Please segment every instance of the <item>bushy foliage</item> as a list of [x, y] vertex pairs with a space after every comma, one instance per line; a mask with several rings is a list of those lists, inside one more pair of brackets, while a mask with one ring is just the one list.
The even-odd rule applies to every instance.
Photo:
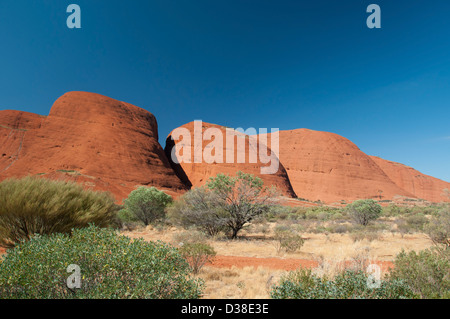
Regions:
[[5, 180], [0, 183], [0, 245], [10, 247], [23, 240], [28, 240], [35, 234], [70, 233], [71, 229], [84, 227], [91, 223], [101, 227], [108, 227], [116, 224], [116, 216], [118, 208], [112, 196], [107, 193], [97, 192], [85, 189], [81, 186], [71, 182], [57, 181], [33, 177], [27, 177], [20, 179], [13, 179]]
[[262, 180], [258, 177], [238, 171], [234, 177], [222, 174], [218, 174], [215, 178], [211, 178], [207, 184], [207, 188], [214, 193], [217, 199], [216, 204], [219, 208], [227, 214], [226, 219], [226, 226], [231, 232], [231, 238], [237, 238], [237, 234], [246, 224], [250, 222], [256, 217], [261, 215], [278, 202], [277, 198], [279, 194], [275, 188], [271, 188], [265, 187]]
[[[0, 263], [0, 298], [54, 299], [91, 298], [105, 298], [109, 299], [126, 298], [162, 298], [166, 299], [177, 298], [200, 298], [202, 283], [189, 277], [190, 268], [177, 249], [161, 242], [146, 242], [141, 239], [133, 240], [127, 237], [119, 235], [111, 229], [101, 229], [92, 225], [84, 229], [74, 230], [71, 236], [64, 234], [56, 234], [33, 237], [30, 241], [19, 244], [14, 249], [10, 250]], [[79, 265], [81, 272], [81, 288], [68, 288], [67, 279], [71, 274], [67, 272], [67, 267], [72, 264]]]
[[274, 232], [275, 246], [279, 254], [283, 250], [288, 253], [292, 253], [298, 251], [304, 244], [304, 240], [300, 234], [289, 227], [285, 226], [277, 226]]
[[301, 269], [290, 273], [282, 279], [280, 283], [272, 288], [271, 293], [271, 297], [275, 299], [373, 299], [395, 299], [414, 298], [415, 296], [411, 289], [401, 280], [381, 280], [379, 288], [370, 288], [368, 284], [370, 280], [369, 275], [362, 271], [345, 270], [337, 275], [332, 279], [315, 275], [308, 269]]
[[397, 255], [394, 264], [394, 268], [390, 273], [390, 277], [397, 280], [401, 280], [408, 284], [414, 292], [424, 298], [450, 298], [450, 251], [436, 247], [418, 252], [413, 251], [407, 252], [403, 251]]
[[348, 213], [356, 223], [365, 226], [367, 226], [369, 222], [376, 219], [380, 216], [382, 211], [382, 207], [375, 201], [371, 199], [364, 200], [358, 200], [346, 206]]
[[227, 219], [227, 214], [221, 207], [217, 205], [217, 195], [203, 187], [198, 187], [187, 192], [168, 209], [168, 214], [171, 222], [182, 226], [187, 229], [193, 227], [195, 227], [204, 232], [210, 236], [214, 236], [225, 230]]
[[145, 187], [141, 186], [129, 194], [128, 198], [124, 200], [124, 207], [119, 214], [122, 220], [133, 221], [137, 221], [141, 222], [146, 226], [162, 220], [165, 218], [165, 208], [173, 201], [172, 197], [154, 187]]
[[448, 250], [450, 247], [450, 208], [447, 208], [440, 211], [434, 216], [432, 218], [428, 224], [424, 228], [426, 232], [430, 237], [434, 243], [439, 244], [445, 244]]
[[182, 255], [188, 262], [194, 274], [197, 274], [205, 264], [214, 260], [216, 253], [212, 246], [211, 246], [205, 242], [188, 242], [181, 245], [180, 251]]

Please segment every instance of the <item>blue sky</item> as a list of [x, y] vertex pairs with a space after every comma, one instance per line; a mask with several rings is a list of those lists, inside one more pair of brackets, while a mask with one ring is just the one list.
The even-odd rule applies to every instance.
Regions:
[[[158, 118], [161, 145], [173, 128], [196, 119], [233, 127], [280, 128], [281, 130], [303, 128], [333, 132], [350, 139], [366, 153], [409, 165], [427, 174], [450, 181], [450, 0], [419, 1], [309, 0], [176, 0], [109, 1], [97, 0], [0, 0], [0, 109], [16, 109], [47, 115], [54, 100], [67, 91], [88, 91], [102, 94], [146, 108]], [[382, 11], [382, 29], [368, 29], [366, 25], [366, 7], [373, 2], [379, 4]], [[82, 29], [68, 29], [66, 25], [66, 8], [71, 2], [81, 6]]]

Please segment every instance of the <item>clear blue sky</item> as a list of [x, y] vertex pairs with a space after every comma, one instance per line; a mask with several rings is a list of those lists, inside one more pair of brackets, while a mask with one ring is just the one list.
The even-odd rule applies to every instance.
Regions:
[[[450, 182], [450, 1], [362, 0], [277, 0], [140, 0], [94, 0], [0, 0], [0, 109], [16, 109], [47, 115], [55, 99], [67, 91], [88, 91], [102, 94], [146, 108], [157, 117], [161, 144], [173, 128], [195, 119], [233, 127], [273, 127], [282, 129], [309, 128], [337, 133], [355, 142], [364, 152], [409, 165], [425, 173]], [[66, 25], [66, 7], [73, 2], [81, 6], [82, 13], [82, 30], [68, 29]], [[366, 27], [366, 7], [372, 3], [380, 4], [382, 12], [382, 29], [373, 30]]]

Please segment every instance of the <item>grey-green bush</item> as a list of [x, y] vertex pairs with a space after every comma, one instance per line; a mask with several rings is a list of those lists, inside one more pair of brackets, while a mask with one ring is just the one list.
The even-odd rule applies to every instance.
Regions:
[[346, 208], [350, 217], [358, 224], [365, 226], [367, 226], [369, 222], [376, 219], [381, 215], [382, 211], [382, 207], [375, 201], [371, 199], [367, 199], [363, 200], [357, 200], [352, 203], [347, 205]]
[[415, 293], [426, 299], [439, 298], [450, 299], [450, 250], [446, 250], [438, 247], [432, 248], [417, 252], [413, 251], [407, 252], [403, 251], [397, 255], [394, 264], [394, 269], [391, 270], [390, 277], [397, 280], [401, 280], [408, 284]]
[[146, 226], [162, 220], [165, 218], [165, 208], [173, 201], [172, 197], [154, 187], [145, 187], [141, 186], [129, 194], [128, 198], [124, 200], [124, 208], [120, 211], [119, 216], [123, 221], [138, 221], [142, 223]]
[[381, 280], [379, 288], [370, 288], [368, 284], [368, 275], [362, 271], [345, 270], [331, 279], [326, 277], [320, 277], [312, 273], [310, 269], [299, 269], [301, 270], [291, 272], [286, 276], [282, 278], [280, 283], [272, 288], [270, 295], [275, 299], [372, 299], [400, 299], [413, 298], [417, 297], [409, 287], [402, 280]]
[[182, 226], [187, 229], [193, 227], [197, 228], [210, 236], [214, 236], [225, 230], [228, 215], [217, 203], [218, 199], [215, 193], [207, 190], [205, 187], [198, 187], [187, 192], [176, 201], [174, 203], [168, 210], [168, 215], [171, 222]]
[[[74, 230], [71, 236], [64, 234], [54, 234], [34, 237], [29, 241], [19, 244], [13, 249], [9, 250], [0, 263], [0, 298], [23, 299], [113, 299], [147, 298], [151, 299], [200, 298], [202, 289], [202, 282], [190, 277], [190, 267], [177, 248], [161, 242], [147, 242], [142, 239], [133, 240], [125, 236], [120, 236], [116, 231], [91, 225], [87, 228]], [[81, 288], [68, 288], [67, 279], [71, 274], [67, 272], [67, 267], [72, 264], [79, 265], [81, 273]]]
[[116, 216], [118, 208], [113, 197], [108, 193], [86, 190], [80, 185], [70, 182], [52, 180], [34, 177], [27, 177], [20, 179], [10, 179], [0, 182], [0, 245], [7, 247], [12, 247], [17, 243], [24, 240], [28, 240], [35, 234], [70, 233], [71, 229], [85, 227], [92, 223], [100, 227], [116, 226], [117, 222]]
[[211, 246], [205, 242], [188, 242], [183, 244], [180, 249], [182, 255], [188, 262], [194, 274], [197, 274], [205, 264], [214, 260], [216, 253], [212, 246]]

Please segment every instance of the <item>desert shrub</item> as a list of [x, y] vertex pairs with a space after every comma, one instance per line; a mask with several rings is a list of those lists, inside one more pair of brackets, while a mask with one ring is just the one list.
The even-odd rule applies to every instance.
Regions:
[[274, 234], [275, 246], [279, 254], [283, 250], [288, 253], [292, 253], [298, 251], [304, 245], [304, 240], [300, 234], [289, 227], [280, 225], [275, 228]]
[[138, 221], [142, 223], [146, 226], [162, 220], [165, 218], [165, 209], [172, 201], [172, 197], [154, 187], [145, 187], [141, 186], [129, 194], [128, 198], [124, 200], [124, 208], [120, 211], [119, 216], [122, 220], [129, 221]]
[[207, 237], [206, 236], [203, 232], [195, 230], [188, 230], [190, 231], [185, 231], [178, 233], [173, 236], [173, 240], [176, 245], [182, 246], [183, 244], [190, 243], [203, 243], [207, 241]]
[[376, 223], [372, 223], [364, 227], [357, 227], [355, 228], [363, 229], [370, 232], [382, 232], [390, 229], [390, 225], [388, 223], [382, 222], [374, 222]]
[[[166, 299], [177, 298], [199, 298], [201, 294], [202, 282], [189, 277], [190, 269], [189, 265], [176, 248], [161, 242], [147, 242], [142, 239], [133, 239], [123, 236], [112, 230], [91, 225], [83, 229], [75, 229], [70, 236], [66, 234], [54, 234], [34, 237], [29, 241], [19, 244], [13, 249], [8, 251], [0, 264], [0, 298], [55, 299], [104, 299], [146, 298], [153, 299], [162, 298]], [[71, 274], [67, 272], [67, 267], [72, 264], [80, 266], [81, 288], [68, 288], [68, 278]]]
[[335, 213], [331, 216], [332, 221], [333, 220], [341, 220], [345, 218], [345, 217], [342, 213], [338, 212], [337, 212]]
[[322, 211], [318, 213], [317, 218], [318, 220], [325, 221], [330, 219], [332, 215], [332, 214], [329, 213], [325, 211]]
[[295, 220], [301, 218], [301, 217], [296, 214], [296, 209], [292, 207], [279, 205], [272, 205], [268, 207], [267, 211], [268, 212], [263, 215], [269, 216], [273, 216], [273, 219], [278, 220], [284, 220], [288, 219]]
[[317, 226], [311, 229], [310, 228], [310, 232], [318, 234], [317, 233], [321, 234], [319, 233], [328, 233], [329, 231], [330, 230], [326, 227], [322, 225], [317, 225]]
[[327, 229], [328, 231], [332, 233], [336, 233], [341, 234], [349, 232], [353, 229], [352, 228], [350, 225], [344, 224], [331, 224]]
[[350, 238], [355, 242], [364, 240], [371, 241], [379, 239], [381, 236], [380, 230], [380, 226], [375, 225], [365, 226], [359, 225], [355, 225], [350, 229]]
[[408, 233], [419, 232], [424, 230], [424, 226], [428, 223], [428, 219], [422, 214], [421, 213], [417, 214], [408, 216], [405, 218], [401, 218], [396, 221], [397, 226], [397, 230], [403, 235]]
[[351, 239], [355, 242], [364, 240], [364, 239], [370, 242], [376, 240], [380, 239], [381, 236], [379, 232], [374, 231], [356, 230], [357, 231], [353, 231], [350, 235]]
[[365, 226], [367, 226], [369, 222], [376, 219], [380, 216], [382, 211], [382, 207], [375, 201], [371, 199], [367, 199], [365, 200], [358, 200], [346, 206], [346, 209], [351, 218], [358, 224]]
[[275, 299], [377, 299], [394, 299], [415, 298], [413, 291], [402, 281], [393, 279], [389, 280], [381, 280], [379, 288], [371, 288], [368, 284], [370, 281], [369, 275], [362, 271], [345, 270], [337, 274], [334, 278], [320, 277], [312, 273], [311, 269], [300, 269], [300, 270], [292, 272], [282, 278], [279, 284], [273, 287], [271, 291], [271, 297]]
[[444, 244], [448, 250], [450, 246], [450, 209], [448, 208], [440, 211], [434, 216], [433, 216], [429, 222], [424, 228], [425, 232], [429, 235], [433, 242], [437, 244]]
[[382, 215], [386, 217], [396, 217], [410, 213], [410, 209], [407, 207], [401, 207], [394, 204], [390, 204], [389, 206], [385, 207], [382, 208]]
[[264, 214], [273, 206], [278, 204], [279, 192], [273, 187], [265, 187], [262, 179], [253, 175], [238, 171], [234, 177], [222, 174], [218, 174], [215, 178], [210, 178], [207, 184], [208, 190], [214, 193], [217, 199], [215, 203], [216, 207], [226, 214], [226, 227], [229, 231], [231, 239], [237, 238], [238, 232], [255, 218]]
[[204, 242], [190, 242], [186, 243], [183, 243], [180, 249], [182, 255], [188, 262], [194, 274], [197, 274], [205, 264], [214, 260], [216, 253], [212, 246]]
[[450, 251], [438, 248], [432, 248], [417, 252], [413, 251], [407, 252], [403, 251], [397, 255], [394, 264], [394, 268], [390, 273], [390, 278], [404, 281], [414, 292], [424, 298], [450, 298]]
[[306, 220], [307, 219], [311, 219], [316, 220], [320, 218], [318, 217], [320, 212], [316, 210], [308, 210], [305, 215]]
[[294, 213], [299, 217], [296, 219], [306, 219], [306, 214], [308, 211], [308, 209], [304, 207], [299, 207], [295, 208], [295, 209], [293, 213]]
[[29, 240], [34, 234], [69, 233], [74, 228], [82, 228], [92, 223], [100, 227], [116, 226], [117, 222], [116, 216], [118, 208], [113, 197], [107, 193], [86, 190], [80, 185], [71, 182], [57, 181], [33, 177], [26, 177], [21, 179], [13, 179], [5, 180], [0, 183], [0, 245], [7, 247], [12, 247], [17, 243], [24, 240]]
[[217, 205], [217, 195], [203, 187], [198, 187], [187, 192], [168, 209], [169, 218], [172, 223], [180, 225], [187, 229], [193, 227], [195, 227], [204, 232], [210, 236], [215, 236], [221, 232], [225, 231], [227, 219], [227, 213]]

